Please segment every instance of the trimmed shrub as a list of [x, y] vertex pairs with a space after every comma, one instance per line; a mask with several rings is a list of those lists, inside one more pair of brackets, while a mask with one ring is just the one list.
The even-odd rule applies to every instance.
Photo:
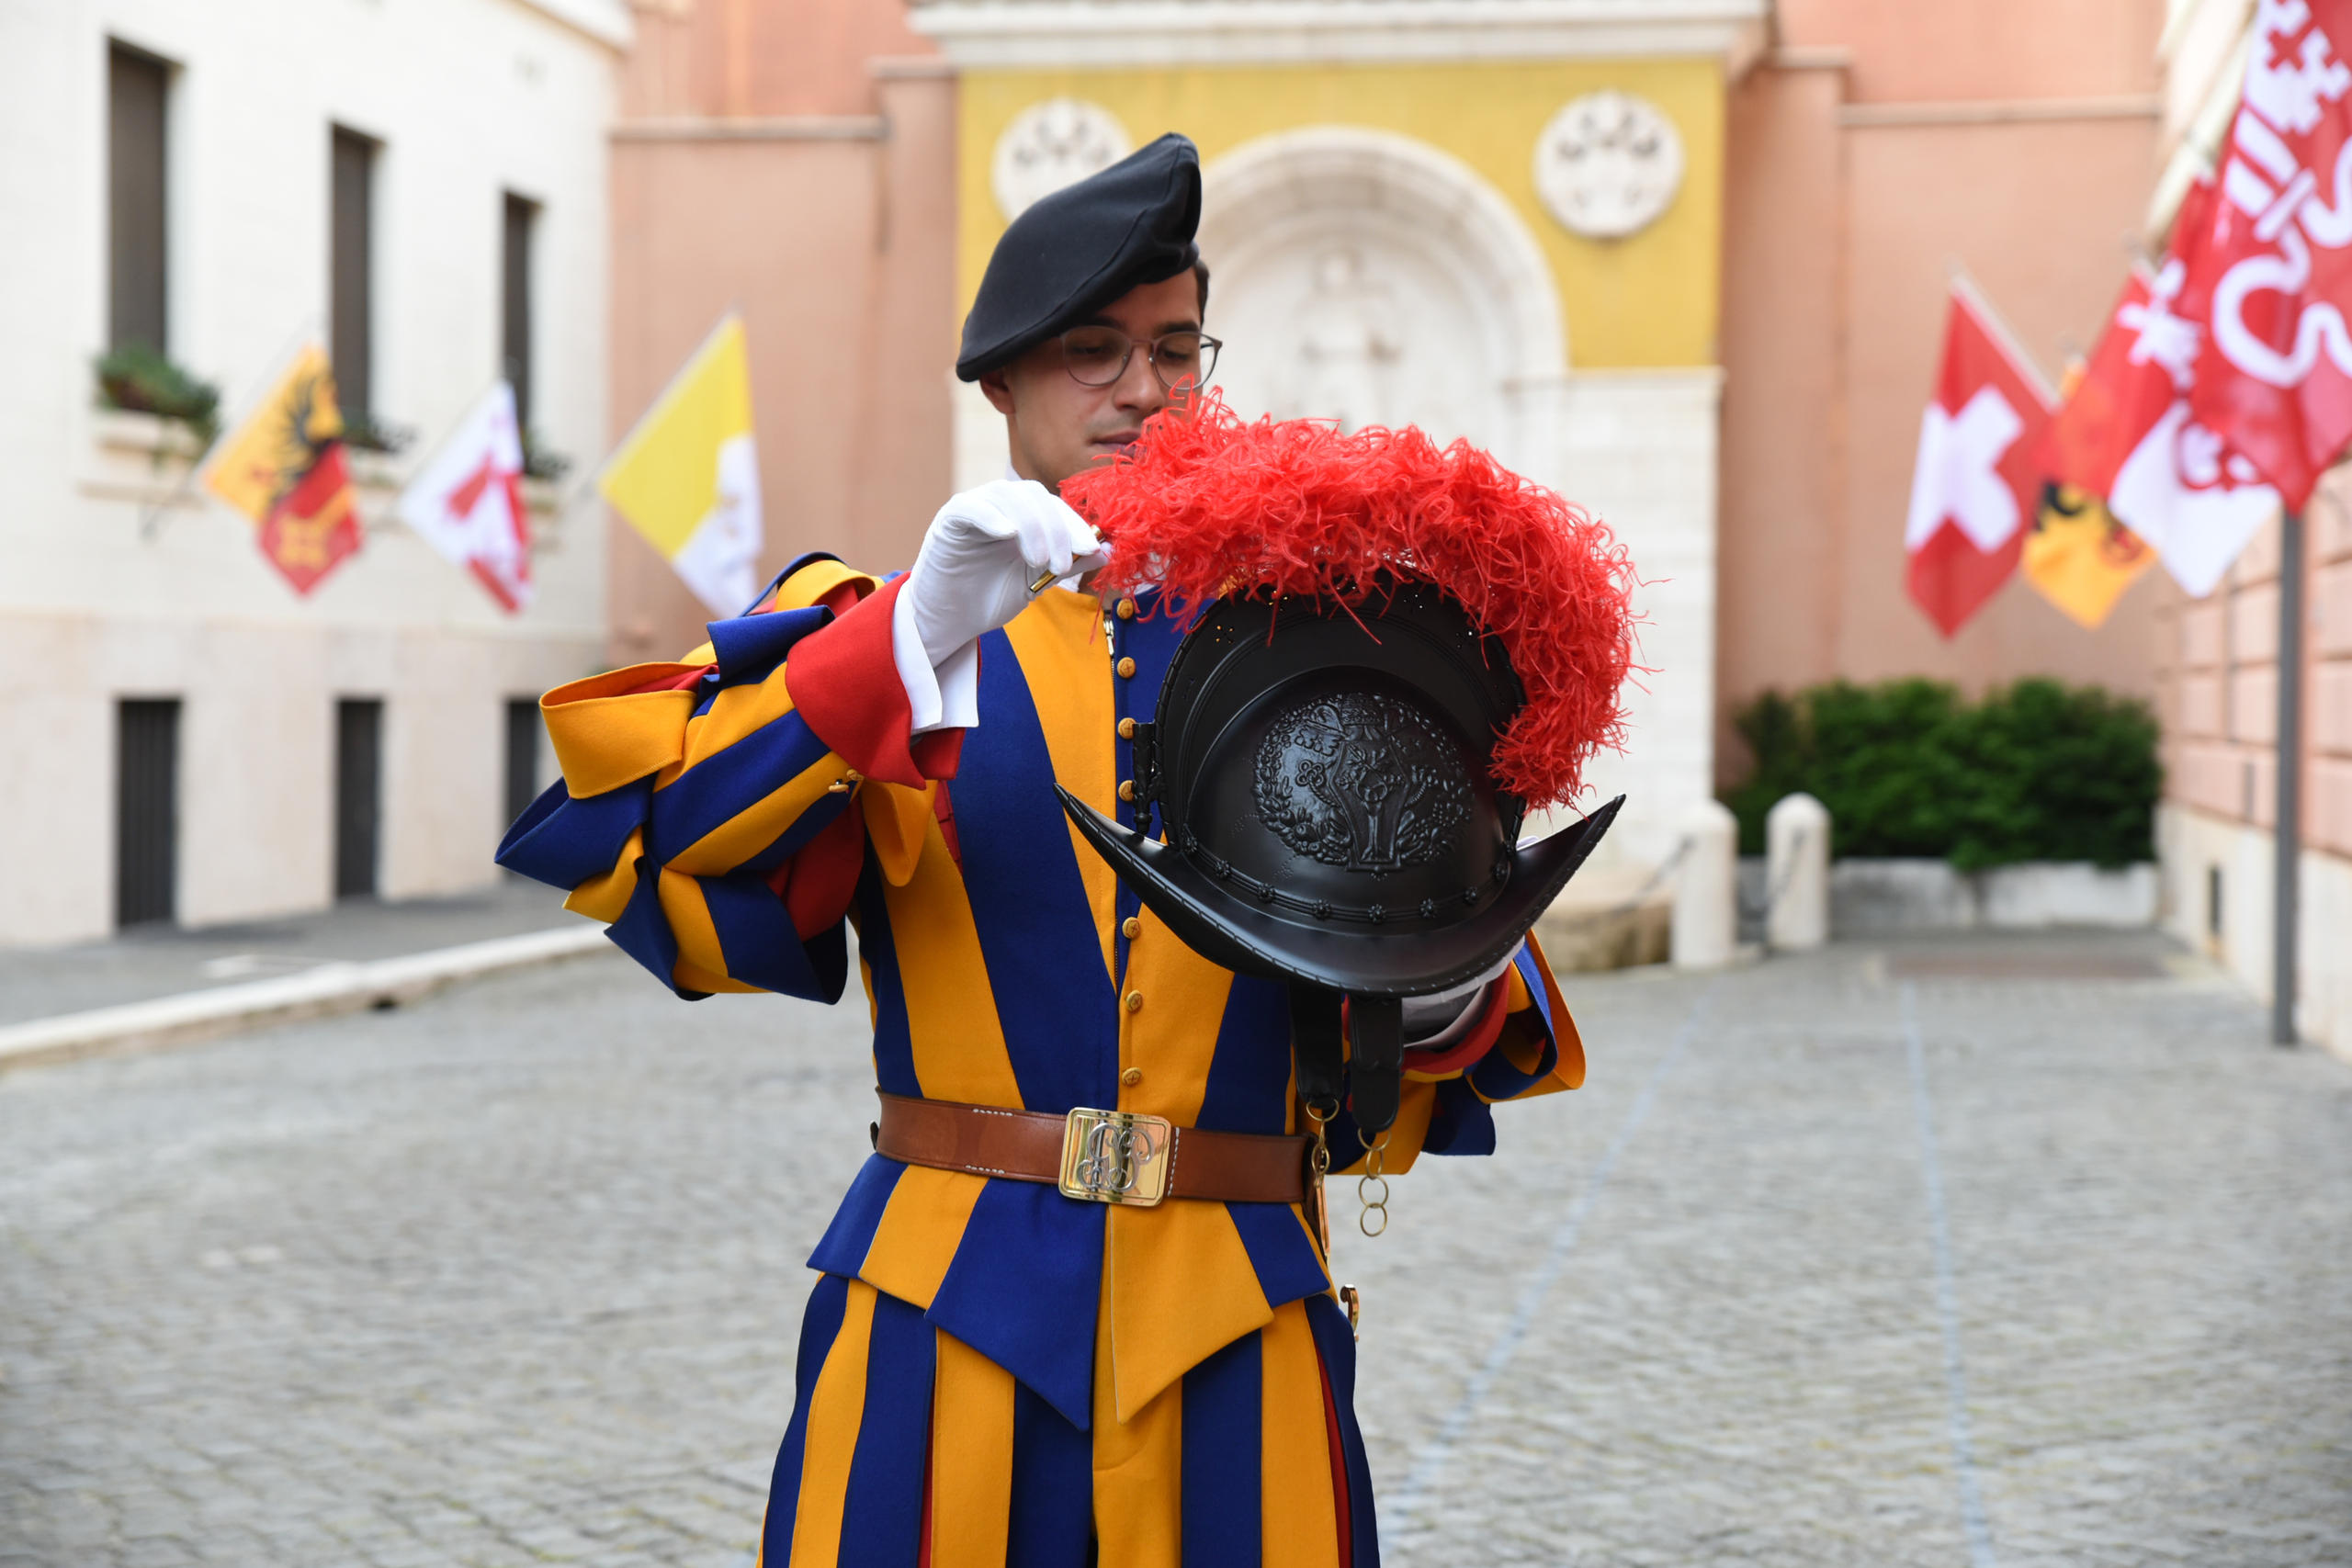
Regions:
[[2093, 687], [2074, 688], [2050, 679], [2027, 679], [1968, 704], [1951, 684], [1910, 678], [1866, 686], [1838, 681], [1789, 695], [1768, 691], [1737, 713], [1734, 724], [1757, 760], [1751, 777], [1722, 797], [1739, 819], [1743, 853], [1763, 852], [1765, 815], [1781, 797], [1800, 790], [1820, 798], [1831, 813], [1834, 851], [1839, 855], [1944, 857], [1962, 872], [2027, 861], [2088, 861], [2109, 868], [2152, 858], [2154, 810], [2161, 787], [2157, 724], [2145, 704]]

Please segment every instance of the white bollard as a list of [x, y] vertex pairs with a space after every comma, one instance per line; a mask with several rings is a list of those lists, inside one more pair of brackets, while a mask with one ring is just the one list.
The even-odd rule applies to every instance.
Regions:
[[1672, 917], [1670, 952], [1672, 964], [1678, 969], [1711, 969], [1730, 964], [1736, 953], [1737, 932], [1737, 824], [1733, 813], [1718, 801], [1707, 800], [1692, 806], [1678, 824], [1686, 844], [1677, 875]]
[[1808, 794], [1788, 795], [1774, 805], [1767, 815], [1767, 946], [1777, 951], [1801, 951], [1820, 947], [1827, 942], [1829, 920], [1828, 874], [1831, 819], [1826, 806]]

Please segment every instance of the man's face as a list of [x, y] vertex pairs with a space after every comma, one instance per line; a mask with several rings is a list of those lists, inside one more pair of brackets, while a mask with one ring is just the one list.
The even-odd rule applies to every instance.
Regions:
[[1069, 373], [1059, 339], [1048, 340], [1003, 369], [982, 376], [978, 384], [993, 407], [1006, 416], [1012, 464], [1017, 475], [1056, 488], [1067, 478], [1119, 454], [1139, 437], [1144, 421], [1169, 402], [1170, 395], [1148, 359], [1149, 344], [1165, 333], [1201, 331], [1200, 289], [1195, 275], [1189, 270], [1161, 282], [1138, 286], [1083, 323], [1116, 329], [1136, 344], [1124, 372], [1110, 386], [1085, 386]]

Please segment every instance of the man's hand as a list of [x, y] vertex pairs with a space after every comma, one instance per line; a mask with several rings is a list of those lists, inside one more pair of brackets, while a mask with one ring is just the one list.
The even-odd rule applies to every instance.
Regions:
[[978, 637], [1005, 624], [1029, 604], [1032, 583], [1047, 572], [1057, 579], [1097, 570], [1110, 560], [1111, 547], [1078, 514], [1045, 486], [1030, 480], [1004, 479], [985, 484], [952, 497], [931, 523], [901, 597], [910, 602], [915, 628], [932, 662], [937, 666]]

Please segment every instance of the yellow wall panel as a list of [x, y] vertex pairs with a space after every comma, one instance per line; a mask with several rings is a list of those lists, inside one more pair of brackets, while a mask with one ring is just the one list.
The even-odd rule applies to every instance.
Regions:
[[[1459, 159], [1479, 173], [1509, 202], [1547, 257], [1559, 289], [1569, 363], [1574, 369], [1713, 365], [1721, 250], [1724, 86], [1719, 62], [1707, 60], [1630, 60], [1278, 67], [1213, 66], [1142, 70], [973, 71], [962, 76], [958, 155], [960, 298], [967, 305], [1004, 223], [991, 194], [989, 167], [999, 135], [1021, 109], [1047, 97], [1078, 96], [1109, 108], [1140, 143], [1172, 129], [1193, 137], [1206, 164], [1260, 136], [1314, 125], [1350, 124], [1413, 137]], [[1532, 181], [1532, 151], [1544, 122], [1570, 99], [1604, 87], [1633, 93], [1651, 101], [1674, 122], [1684, 142], [1687, 174], [1672, 206], [1651, 227], [1621, 241], [1592, 241], [1566, 231], [1543, 208]]]

